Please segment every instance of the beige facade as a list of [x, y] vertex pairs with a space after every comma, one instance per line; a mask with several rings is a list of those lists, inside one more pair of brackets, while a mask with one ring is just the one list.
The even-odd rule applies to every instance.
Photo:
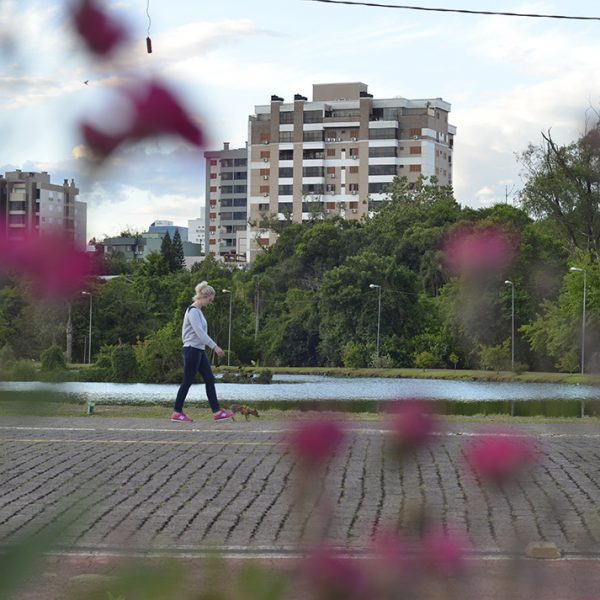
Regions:
[[63, 233], [72, 238], [76, 248], [85, 249], [87, 222], [86, 204], [77, 200], [79, 191], [73, 180], [69, 182], [66, 178], [61, 186], [50, 183], [50, 175], [46, 172], [26, 172], [17, 170], [6, 174], [0, 180], [0, 220], [8, 237], [17, 240], [29, 232], [34, 231], [42, 233], [47, 232]]
[[313, 84], [313, 101], [297, 93], [291, 103], [274, 94], [269, 104], [256, 106], [254, 115], [249, 117], [248, 168], [248, 260], [252, 260], [260, 248], [274, 243], [276, 236], [272, 231], [260, 227], [261, 218], [272, 217], [300, 222], [312, 218], [317, 214], [338, 215], [346, 219], [359, 219], [377, 208], [379, 203], [387, 199], [386, 188], [396, 176], [405, 176], [411, 186], [422, 176], [436, 177], [440, 185], [452, 185], [452, 158], [455, 129], [449, 122], [450, 104], [439, 98], [410, 100], [404, 98], [374, 99], [365, 83]]

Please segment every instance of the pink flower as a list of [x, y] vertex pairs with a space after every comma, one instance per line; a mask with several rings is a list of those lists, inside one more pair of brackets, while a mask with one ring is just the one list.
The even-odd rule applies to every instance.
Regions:
[[438, 419], [431, 409], [425, 402], [419, 401], [404, 401], [396, 403], [392, 410], [390, 418], [391, 428], [391, 442], [395, 449], [402, 452], [412, 450], [425, 445], [429, 443], [433, 435], [440, 429]]
[[317, 593], [313, 597], [327, 599], [341, 599], [354, 600], [371, 598], [366, 575], [359, 565], [358, 561], [342, 554], [329, 546], [323, 546], [305, 558], [302, 569]]
[[72, 241], [65, 236], [57, 234], [39, 234], [27, 233], [23, 239], [10, 239], [4, 235], [0, 235], [0, 270], [11, 272], [27, 279], [32, 280], [38, 291], [43, 297], [67, 297], [79, 291], [86, 277], [90, 276], [91, 268], [91, 262], [86, 253], [74, 249]]
[[72, 17], [75, 28], [92, 52], [101, 55], [105, 55], [109, 54], [119, 45], [130, 39], [125, 27], [104, 13], [94, 0], [80, 0], [74, 8], [72, 12]]
[[516, 243], [508, 233], [496, 227], [490, 227], [479, 229], [465, 227], [455, 231], [448, 237], [443, 245], [444, 257], [449, 268], [456, 273], [485, 273], [491, 270], [501, 270], [507, 266], [514, 256]]
[[465, 556], [466, 541], [463, 536], [456, 533], [447, 532], [440, 528], [436, 528], [425, 533], [422, 542], [423, 556], [424, 566], [431, 568], [436, 572], [442, 575], [448, 576], [461, 575], [465, 570], [466, 565]]
[[376, 565], [380, 570], [393, 572], [396, 575], [402, 575], [408, 573], [414, 569], [414, 555], [415, 553], [414, 542], [394, 530], [390, 528], [377, 533], [373, 541], [372, 549], [376, 560]]
[[133, 117], [131, 123], [119, 133], [111, 134], [105, 133], [91, 123], [83, 122], [80, 127], [85, 142], [102, 160], [110, 155], [118, 146], [127, 141], [135, 142], [145, 138], [162, 135], [171, 135], [178, 136], [199, 147], [204, 143], [203, 132], [187, 113], [173, 93], [158, 81], [143, 82], [136, 88], [124, 88], [119, 91], [131, 105], [133, 109]]
[[332, 420], [320, 419], [318, 420], [312, 420], [301, 424], [290, 434], [289, 443], [291, 451], [304, 465], [314, 466], [323, 462], [333, 455], [341, 443], [344, 438], [344, 430], [338, 423]]
[[535, 449], [532, 441], [526, 438], [516, 437], [515, 435], [499, 433], [490, 434], [474, 441], [466, 448], [466, 459], [473, 472], [483, 480], [498, 484], [505, 482], [518, 475], [523, 469], [531, 464], [535, 458]]

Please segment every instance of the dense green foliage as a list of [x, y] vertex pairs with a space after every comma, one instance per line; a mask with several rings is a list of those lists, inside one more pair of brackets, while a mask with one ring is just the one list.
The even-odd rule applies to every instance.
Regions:
[[[547, 136], [539, 147], [531, 146], [521, 157], [526, 169], [521, 208], [503, 204], [477, 210], [459, 206], [450, 189], [425, 178], [412, 190], [404, 179], [396, 179], [389, 190], [390, 199], [379, 211], [360, 221], [316, 217], [303, 224], [265, 219], [280, 233], [277, 243], [265, 249], [248, 269], [231, 268], [209, 256], [189, 271], [182, 268], [181, 238], [164, 236], [162, 251], [128, 264], [122, 277], [89, 283], [93, 299], [92, 354], [98, 361], [93, 375], [111, 380], [178, 381], [181, 376], [181, 320], [198, 281], [207, 280], [217, 291], [216, 301], [205, 309], [210, 334], [227, 353], [232, 365], [387, 367], [510, 369], [512, 294], [514, 289], [515, 369], [578, 371], [581, 367], [583, 272], [569, 272], [571, 266], [586, 269], [586, 371], [600, 371], [600, 356], [595, 353], [596, 340], [600, 337], [600, 271], [597, 248], [600, 231], [597, 218], [600, 147], [596, 133], [588, 133], [575, 143], [561, 148]], [[63, 350], [67, 305], [35, 302], [26, 283], [5, 278], [0, 287], [0, 348], [10, 348], [14, 359], [39, 359], [42, 351], [57, 342]], [[82, 362], [89, 323], [88, 297], [72, 298], [73, 362]]]

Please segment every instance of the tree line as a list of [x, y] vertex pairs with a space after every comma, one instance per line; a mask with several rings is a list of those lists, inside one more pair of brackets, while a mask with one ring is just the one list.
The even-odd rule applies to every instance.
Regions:
[[[185, 270], [178, 244], [166, 239], [160, 251], [142, 260], [126, 262], [113, 257], [102, 265], [111, 273], [124, 275], [106, 282], [95, 280], [87, 291], [93, 293], [92, 357], [106, 368], [116, 347], [128, 346], [135, 376], [146, 381], [176, 380], [180, 366], [180, 325], [196, 283], [207, 279], [217, 291], [216, 301], [205, 310], [212, 336], [230, 352], [230, 364], [306, 366], [470, 368], [578, 371], [581, 367], [583, 271], [570, 271], [570, 267], [586, 270], [585, 370], [598, 370], [598, 361], [600, 214], [600, 132], [595, 126], [570, 145], [558, 145], [549, 132], [519, 155], [525, 181], [517, 206], [502, 204], [476, 209], [459, 205], [450, 189], [424, 177], [415, 188], [399, 177], [388, 188], [389, 200], [377, 212], [358, 222], [316, 214], [308, 223], [276, 222], [279, 238], [246, 269], [231, 268], [209, 256], [190, 270]], [[5, 277], [0, 288], [0, 347], [8, 347], [19, 358], [39, 358], [41, 352], [53, 344], [65, 347], [66, 305], [37, 304], [30, 296], [27, 282]], [[88, 333], [89, 301], [83, 296], [72, 300], [73, 360], [82, 362]], [[514, 366], [512, 360], [512, 318], [515, 322]]]

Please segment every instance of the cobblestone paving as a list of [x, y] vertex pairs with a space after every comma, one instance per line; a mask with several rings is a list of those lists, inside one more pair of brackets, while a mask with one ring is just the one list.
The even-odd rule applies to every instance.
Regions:
[[289, 422], [257, 421], [215, 424], [206, 420], [184, 425], [166, 421], [93, 417], [76, 419], [4, 419], [0, 427], [0, 539], [6, 542], [39, 530], [67, 514], [73, 523], [63, 540], [67, 546], [89, 550], [121, 547], [187, 549], [213, 547], [286, 549], [325, 533], [330, 541], [355, 551], [367, 549], [375, 533], [391, 523], [407, 526], [424, 510], [431, 518], [466, 531], [476, 551], [506, 553], [531, 541], [552, 541], [564, 552], [600, 552], [600, 432], [586, 423], [521, 426], [517, 431], [535, 436], [543, 458], [541, 465], [526, 481], [502, 490], [490, 490], [469, 476], [464, 467], [463, 447], [483, 426], [456, 423], [427, 450], [411, 458], [402, 469], [385, 450], [384, 435], [379, 422], [348, 422], [349, 434], [341, 451], [321, 472], [308, 475], [293, 462], [283, 441]]

